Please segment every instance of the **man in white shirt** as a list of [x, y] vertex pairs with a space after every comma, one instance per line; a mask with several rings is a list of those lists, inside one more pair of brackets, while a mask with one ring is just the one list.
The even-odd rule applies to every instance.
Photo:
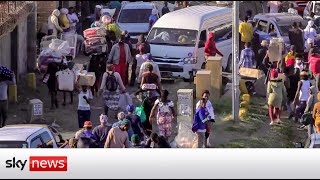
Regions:
[[90, 105], [90, 100], [94, 99], [93, 98], [91, 90], [86, 86], [82, 86], [82, 90], [80, 92], [78, 96], [79, 101], [78, 102], [78, 118], [79, 128], [82, 128], [84, 124], [85, 121], [89, 121], [90, 119], [91, 114]]
[[268, 1], [267, 6], [269, 9], [270, 7], [269, 13], [278, 13], [281, 5], [281, 2], [279, 1]]

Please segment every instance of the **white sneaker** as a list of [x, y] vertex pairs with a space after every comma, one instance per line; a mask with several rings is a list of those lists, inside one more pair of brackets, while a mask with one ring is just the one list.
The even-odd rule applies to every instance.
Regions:
[[275, 123], [273, 122], [272, 122], [268, 125], [273, 125]]

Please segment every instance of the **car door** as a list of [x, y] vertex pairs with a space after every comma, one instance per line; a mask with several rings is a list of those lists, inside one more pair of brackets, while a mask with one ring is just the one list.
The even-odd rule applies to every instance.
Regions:
[[30, 144], [30, 148], [43, 148], [44, 146], [44, 145], [42, 141], [40, 136], [39, 135], [37, 136], [31, 140]]
[[268, 39], [269, 34], [268, 33], [268, 22], [264, 20], [258, 20], [257, 25], [256, 23], [255, 34], [256, 32], [259, 36], [259, 41], [261, 44], [262, 40], [264, 40]]
[[41, 132], [40, 136], [43, 143], [43, 147], [46, 148], [56, 148], [55, 140], [50, 136], [49, 132], [46, 131], [42, 133]]

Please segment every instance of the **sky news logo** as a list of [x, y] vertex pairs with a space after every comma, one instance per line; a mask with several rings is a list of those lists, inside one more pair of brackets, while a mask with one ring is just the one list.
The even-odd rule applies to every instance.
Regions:
[[67, 171], [67, 156], [30, 156], [29, 158], [29, 164], [28, 162], [28, 160], [24, 160], [18, 159], [14, 156], [13, 159], [6, 160], [6, 168], [20, 169], [22, 172], [26, 167], [27, 163], [29, 166], [29, 171]]

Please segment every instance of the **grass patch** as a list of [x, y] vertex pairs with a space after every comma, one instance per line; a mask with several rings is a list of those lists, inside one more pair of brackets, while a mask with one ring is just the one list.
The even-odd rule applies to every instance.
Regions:
[[223, 144], [219, 145], [218, 147], [225, 148], [266, 148], [271, 147], [268, 141], [267, 140], [257, 139], [237, 139], [239, 140], [234, 140], [230, 142]]
[[232, 98], [224, 98], [226, 99], [221, 99], [218, 101], [210, 101], [213, 102], [213, 106], [216, 114], [220, 114], [221, 116], [225, 116], [230, 114], [231, 112], [232, 114]]
[[223, 129], [226, 131], [238, 131], [238, 128], [231, 126], [227, 126], [227, 127]]

